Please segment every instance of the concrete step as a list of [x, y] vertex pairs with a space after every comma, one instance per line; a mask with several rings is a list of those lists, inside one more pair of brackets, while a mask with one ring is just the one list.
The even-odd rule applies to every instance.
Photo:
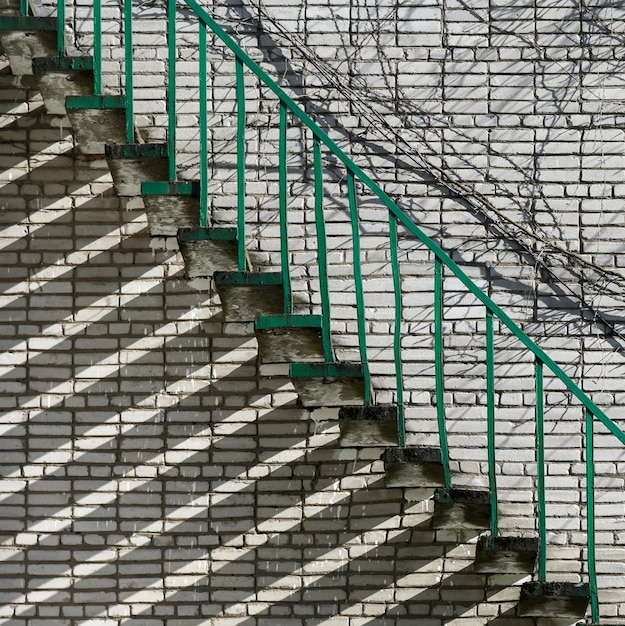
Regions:
[[291, 365], [290, 372], [291, 378], [302, 405], [307, 408], [336, 407], [360, 405], [364, 404], [365, 394], [365, 384], [363, 368], [361, 364], [353, 363], [333, 362], [335, 363], [295, 363]]
[[325, 362], [325, 356], [322, 331], [321, 316], [303, 315], [262, 316], [256, 320], [255, 331], [259, 346], [260, 364], [303, 362]]
[[188, 279], [203, 278], [211, 278], [216, 271], [227, 272], [233, 272], [237, 270], [238, 264], [236, 236], [236, 229], [202, 229], [201, 239], [197, 236], [199, 229], [180, 229], [178, 233], [178, 245], [185, 261], [185, 270]]
[[[33, 59], [37, 57], [45, 57], [53, 55], [56, 51], [56, 29], [52, 30], [24, 30], [17, 28], [13, 30], [0, 30], [0, 44], [8, 58], [12, 74], [18, 76], [33, 75]], [[34, 27], [37, 20], [43, 20], [47, 18], [32, 18]], [[41, 22], [42, 26], [50, 22]]]
[[387, 487], [417, 488], [424, 487], [438, 488], [445, 485], [444, 472], [439, 448], [405, 448], [393, 447], [387, 449], [382, 456], [385, 468], [385, 483]]
[[[91, 155], [104, 155], [106, 144], [119, 144], [125, 141], [126, 133], [125, 108], [68, 108], [68, 115], [79, 150], [82, 154]], [[109, 162], [113, 174], [113, 162], [121, 161], [116, 159]]]
[[541, 617], [561, 619], [583, 619], [586, 613], [590, 598], [589, 584], [583, 583], [546, 582], [530, 582], [522, 585], [519, 603], [519, 617]]
[[435, 504], [433, 522], [435, 529], [461, 529], [484, 530], [490, 528], [490, 495], [488, 491], [484, 491], [450, 488], [443, 488], [435, 490], [434, 497]]
[[383, 447], [396, 445], [399, 438], [396, 406], [388, 406], [371, 405], [355, 407], [344, 407], [339, 410], [340, 445], [348, 447]]
[[67, 115], [66, 102], [66, 96], [86, 96], [93, 93], [93, 75], [92, 71], [86, 70], [72, 70], [58, 71], [55, 70], [51, 71], [35, 72], [36, 84], [37, 88], [41, 93], [44, 100], [44, 104], [49, 114], [54, 115]]
[[[168, 175], [168, 158], [160, 156], [146, 156], [135, 158], [116, 157], [108, 153], [106, 157], [118, 195], [129, 197], [140, 196], [142, 183], [148, 181], [155, 181], [167, 179]], [[107, 112], [120, 111], [113, 109]], [[149, 147], [153, 144], [143, 144]], [[75, 115], [74, 111], [70, 112]]]
[[479, 537], [476, 551], [475, 572], [498, 574], [532, 574], [535, 570], [539, 543], [537, 538], [505, 537], [493, 537], [489, 535]]
[[216, 288], [220, 297], [226, 320], [252, 322], [262, 316], [281, 315], [284, 311], [284, 298], [282, 286], [282, 277], [280, 273], [266, 272], [259, 272], [219, 271], [214, 274]]
[[143, 201], [145, 206], [149, 232], [152, 237], [177, 237], [181, 229], [192, 229], [199, 226], [199, 217], [200, 213], [199, 200], [193, 196], [185, 195], [143, 195]]

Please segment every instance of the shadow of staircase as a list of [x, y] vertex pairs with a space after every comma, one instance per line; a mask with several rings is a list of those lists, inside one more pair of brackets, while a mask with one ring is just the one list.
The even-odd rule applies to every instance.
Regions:
[[[278, 580], [302, 572], [297, 589], [284, 588], [266, 604], [296, 612], [298, 605], [317, 606], [326, 613], [306, 617], [306, 624], [337, 623], [379, 624], [422, 623], [488, 623], [522, 625], [554, 617], [566, 624], [584, 617], [589, 595], [585, 585], [519, 584], [534, 574], [538, 542], [530, 538], [488, 538], [491, 515], [490, 493], [476, 489], [457, 489], [446, 486], [439, 448], [397, 448], [398, 418], [396, 407], [368, 405], [368, 386], [363, 363], [333, 361], [324, 340], [324, 330], [316, 316], [284, 315], [285, 290], [279, 274], [254, 270], [248, 260], [246, 270], [239, 269], [236, 231], [198, 228], [199, 201], [191, 195], [145, 195], [144, 200], [150, 233], [158, 246], [179, 250], [185, 263], [187, 279], [219, 297], [225, 322], [248, 330], [258, 340], [258, 363], [269, 371], [272, 366], [286, 366], [289, 376], [277, 376], [273, 382], [291, 384], [299, 400], [288, 408], [308, 416], [321, 413], [336, 435], [328, 456], [363, 462], [375, 479], [368, 489], [348, 488], [345, 497], [329, 505], [309, 503], [310, 513], [293, 524], [302, 535], [328, 534], [328, 547], [301, 548], [302, 556], [292, 560], [286, 547], [279, 571], [264, 571], [261, 547], [224, 559], [217, 572], [196, 577], [191, 587], [201, 606], [219, 597], [220, 589], [226, 602], [245, 603], [252, 591], [258, 599]], [[138, 142], [126, 151], [116, 148], [125, 141], [122, 109], [64, 108], [64, 95], [88, 96], [91, 83], [88, 68], [59, 59], [56, 65], [35, 61], [36, 74], [25, 82], [41, 91], [50, 114], [68, 115], [82, 158], [106, 159], [119, 197], [139, 197], [142, 183], [168, 180], [168, 162], [157, 146]], [[39, 33], [34, 22], [15, 21], [13, 32], [5, 26], [0, 38], [16, 73], [32, 68], [33, 57], [53, 57], [54, 46], [49, 36], [49, 21]], [[325, 480], [347, 478], [345, 461], [336, 466], [316, 460], [319, 471], [328, 475], [313, 477], [307, 487], [314, 494]], [[285, 506], [273, 503], [263, 507], [261, 496], [254, 503], [255, 525], [270, 526]], [[242, 616], [236, 624], [256, 625], [288, 623], [289, 618], [270, 611], [266, 620]], [[228, 535], [245, 533], [244, 527], [229, 528], [226, 502], [222, 526], [211, 536], [218, 543], [228, 527]], [[357, 538], [383, 530], [385, 538], [374, 548], [362, 547]], [[324, 569], [317, 558], [347, 545], [350, 549]], [[366, 617], [361, 604], [378, 605], [380, 618]], [[300, 463], [296, 460], [282, 464], [277, 474]], [[306, 488], [295, 493], [301, 503], [307, 500]], [[239, 565], [254, 562], [242, 575]], [[414, 500], [415, 491], [423, 492], [422, 500]], [[199, 620], [210, 619], [210, 608]], [[140, 584], [150, 585], [149, 575]], [[167, 600], [176, 603], [175, 592]], [[212, 545], [214, 552], [225, 546]], [[237, 506], [233, 495], [230, 506]]]

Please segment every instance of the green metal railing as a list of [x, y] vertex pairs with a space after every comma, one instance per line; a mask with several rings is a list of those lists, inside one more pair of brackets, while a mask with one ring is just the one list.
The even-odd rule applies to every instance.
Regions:
[[[289, 116], [295, 118], [312, 136], [313, 149], [314, 203], [322, 325], [326, 361], [332, 360], [330, 333], [332, 317], [331, 292], [328, 277], [328, 248], [324, 208], [324, 152], [332, 154], [342, 166], [347, 187], [347, 202], [351, 224], [356, 317], [359, 353], [366, 383], [365, 404], [373, 401], [369, 369], [366, 297], [361, 266], [361, 221], [359, 215], [359, 186], [375, 196], [388, 212], [388, 236], [394, 293], [394, 329], [392, 338], [399, 423], [399, 445], [406, 446], [405, 383], [402, 365], [402, 269], [400, 260], [398, 231], [400, 227], [430, 252], [434, 259], [434, 347], [436, 412], [446, 487], [452, 487], [445, 401], [444, 295], [445, 275], [456, 277], [467, 291], [485, 308], [486, 374], [488, 472], [491, 498], [491, 530], [494, 536], [499, 532], [498, 514], [496, 420], [496, 360], [495, 333], [496, 323], [503, 327], [533, 355], [536, 397], [535, 414], [536, 428], [537, 498], [539, 546], [538, 578], [543, 582], [547, 575], [547, 517], [545, 433], [545, 369], [555, 376], [581, 405], [585, 415], [585, 448], [587, 471], [587, 512], [588, 572], [593, 623], [600, 622], [595, 557], [594, 427], [599, 421], [621, 444], [625, 444], [625, 434], [561, 368], [490, 298], [479, 288], [440, 245], [430, 238], [366, 172], [353, 162], [329, 136], [239, 45], [196, 0], [182, 0], [197, 18], [199, 49], [199, 177], [200, 229], [208, 229], [210, 224], [210, 122], [207, 105], [209, 68], [207, 34], [212, 33], [233, 53], [235, 60], [236, 112], [237, 241], [239, 270], [246, 270], [247, 245], [245, 205], [246, 193], [246, 72], [250, 73], [275, 95], [279, 103], [279, 133], [278, 206], [281, 246], [280, 257], [285, 316], [293, 313], [288, 222], [288, 140]], [[168, 113], [167, 146], [169, 180], [163, 184], [145, 185], [145, 192], [155, 193], [187, 189], [177, 178], [177, 101], [176, 97], [177, 63], [177, 1], [167, 0], [168, 70], [167, 105]], [[124, 45], [126, 56], [126, 88], [124, 98], [127, 142], [134, 143], [133, 8], [130, 0], [126, 0], [124, 8]], [[114, 100], [102, 95], [102, 25], [100, 0], [94, 5], [95, 103], [105, 106]], [[65, 8], [64, 0], [59, 1], [59, 55], [65, 52], [60, 48], [63, 37]], [[27, 1], [22, 0], [23, 10], [27, 14]]]

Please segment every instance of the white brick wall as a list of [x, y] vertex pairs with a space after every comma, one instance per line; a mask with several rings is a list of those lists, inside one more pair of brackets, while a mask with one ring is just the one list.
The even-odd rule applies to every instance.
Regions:
[[[484, 595], [484, 579], [469, 572], [473, 546], [471, 538], [430, 531], [431, 501], [403, 502], [400, 492], [382, 490], [379, 451], [337, 450], [335, 422], [314, 423], [298, 408], [288, 380], [257, 380], [249, 325], [224, 324], [215, 294], [192, 292], [182, 279], [181, 258], [174, 252], [152, 252], [141, 210], [128, 210], [113, 194], [105, 163], [74, 158], [67, 121], [37, 117], [36, 102], [16, 106], [26, 95], [7, 79], [2, 92], [4, 118], [1, 181], [3, 282], [2, 457], [3, 616], [13, 623], [106, 624], [393, 624], [418, 617], [428, 623], [484, 624], [514, 608], [518, 587]], [[508, 218], [599, 265], [620, 269], [623, 142], [620, 127], [620, 47], [592, 21], [580, 21], [575, 8], [463, 3], [310, 2], [264, 3], [289, 31], [297, 34], [400, 133], [412, 155], [421, 154], [472, 193], [481, 194]], [[253, 2], [227, 8], [229, 22], [257, 59], [298, 97], [306, 94], [320, 123], [373, 174], [413, 217], [466, 264], [467, 271], [621, 424], [622, 341], [606, 338], [574, 301], [540, 282], [531, 260], [478, 218], [456, 197], [432, 183], [437, 173], [420, 169], [379, 133], [269, 22], [259, 50]], [[447, 301], [461, 306], [446, 310], [447, 390], [452, 465], [458, 484], [485, 485], [484, 311], [449, 281]], [[498, 350], [497, 412], [502, 529], [534, 532], [533, 365], [506, 336]], [[547, 379], [550, 573], [559, 580], [578, 580], [584, 544], [581, 411], [559, 385]], [[432, 266], [427, 254], [402, 237], [408, 444], [437, 444], [431, 330]], [[250, 247], [255, 262], [276, 264], [276, 105], [265, 95], [248, 101]], [[364, 197], [362, 268], [367, 281], [372, 368], [379, 402], [395, 400], [388, 334], [392, 322], [386, 229], [375, 202]], [[613, 554], [623, 546], [622, 449], [607, 435], [598, 438], [598, 537], [602, 616], [623, 618], [621, 571]], [[345, 223], [344, 187], [328, 177], [326, 197], [337, 351], [344, 358], [356, 358], [350, 233]], [[228, 223], [233, 216], [234, 126], [231, 122], [233, 69], [211, 45], [210, 110], [219, 165], [211, 170], [214, 220]], [[148, 139], [164, 139], [163, 13], [144, 5], [136, 23], [138, 121]], [[291, 160], [293, 257], [298, 303], [308, 309], [307, 283], [313, 284], [310, 160], [302, 162], [294, 132]], [[197, 56], [195, 31], [180, 23], [179, 138], [182, 176], [197, 176]], [[115, 90], [122, 53], [116, 6], [106, 6], [106, 88]], [[575, 290], [620, 322], [622, 280], [614, 280], [614, 299], [560, 269]], [[89, 6], [76, 7], [77, 47], [89, 46]], [[618, 32], [621, 15], [601, 17]]]

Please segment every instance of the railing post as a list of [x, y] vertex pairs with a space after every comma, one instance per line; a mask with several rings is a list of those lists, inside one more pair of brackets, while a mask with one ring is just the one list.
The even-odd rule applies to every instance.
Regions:
[[444, 380], [444, 355], [443, 332], [443, 264], [439, 258], [435, 256], [434, 299], [435, 335], [435, 373], [436, 395], [437, 415], [442, 462], [444, 471], [445, 486], [450, 489], [452, 485], [446, 428], [446, 416], [444, 394], [445, 385]]
[[348, 170], [347, 174], [348, 194], [351, 222], [353, 246], [353, 262], [357, 317], [357, 324], [359, 340], [359, 352], [365, 379], [365, 393], [364, 404], [368, 405], [371, 400], [371, 383], [368, 363], [366, 318], [366, 314], [361, 264], [360, 225], [358, 210], [356, 187], [353, 173]]
[[245, 87], [244, 66], [240, 58], [236, 55], [236, 90], [237, 112], [237, 231], [238, 265], [239, 271], [246, 271], [246, 227], [245, 214], [246, 192], [246, 136], [246, 100]]
[[23, 16], [28, 16], [30, 12], [30, 9], [29, 0], [20, 0], [20, 14]]
[[491, 536], [496, 536], [498, 532], [498, 514], [497, 505], [498, 501], [497, 488], [496, 463], [496, 434], [495, 411], [495, 377], [494, 373], [495, 359], [494, 336], [494, 322], [492, 312], [486, 308], [486, 356], [487, 378], [487, 427], [489, 482], [491, 505]]
[[66, 4], [65, 0], [58, 0], [57, 5], [57, 17], [58, 21], [57, 26], [57, 53], [59, 58], [65, 55], [65, 31], [66, 9]]
[[124, 36], [125, 58], [125, 81], [126, 127], [126, 139], [127, 143], [131, 144], [135, 142], [134, 124], [134, 84], [133, 39], [133, 27], [132, 0], [125, 0], [124, 5]]
[[596, 562], [595, 523], [595, 489], [594, 444], [594, 415], [587, 409], [585, 413], [586, 421], [586, 458], [587, 522], [588, 569], [592, 624], [598, 624], [600, 620], [597, 583]]
[[[176, 26], [176, 0], [168, 0], [167, 7], [167, 28], [168, 62], [167, 109], [168, 117], [167, 140], [168, 162], [168, 171], [169, 181], [173, 183], [177, 180], [176, 143], [176, 89], [177, 67]], [[201, 59], [203, 55], [205, 62], [206, 46], [205, 42], [203, 46], [200, 42]], [[204, 41], [206, 41], [206, 26], [204, 22], [200, 20], [204, 31]], [[200, 71], [200, 82], [203, 77], [205, 81], [207, 72]], [[206, 118], [201, 118], [200, 123], [207, 123]]]
[[94, 0], [94, 95], [98, 96], [102, 94], [102, 11], [101, 0]]
[[314, 176], [315, 192], [315, 219], [317, 240], [320, 294], [322, 314], [322, 336], [325, 362], [332, 362], [334, 358], [331, 341], [331, 334], [330, 330], [331, 318], [330, 295], [328, 275], [327, 242], [324, 212], [324, 202], [323, 171], [321, 147], [319, 139], [313, 135]]
[[406, 443], [406, 431], [404, 397], [404, 387], [401, 348], [403, 314], [402, 303], [401, 270], [400, 272], [398, 241], [397, 222], [395, 217], [389, 213], [389, 231], [392, 272], [394, 289], [395, 308], [394, 351], [395, 370], [397, 391], [398, 425], [398, 442], [400, 447], [405, 447]]
[[[208, 72], [207, 61], [207, 26], [200, 20], [199, 25], [199, 66], [200, 132], [200, 211], [199, 227], [204, 229], [208, 227], [209, 221], [208, 212], [208, 187], [209, 183], [208, 168], [208, 140], [207, 77]], [[175, 127], [175, 110], [173, 117], [170, 110], [169, 122], [170, 128]], [[170, 80], [174, 78], [174, 89], [169, 85], [170, 92], [175, 91], [175, 71], [172, 75], [170, 70]], [[172, 180], [171, 157], [169, 161], [170, 168], [169, 176]], [[174, 102], [169, 104], [175, 106], [175, 93], [173, 95]], [[169, 145], [170, 154], [173, 146]], [[168, 138], [171, 139], [171, 133]], [[175, 180], [175, 171], [173, 175]]]
[[538, 528], [539, 536], [539, 566], [538, 577], [541, 582], [546, 581], [547, 550], [546, 535], [546, 503], [545, 480], [545, 452], [544, 429], [544, 397], [543, 364], [541, 360], [537, 358], [535, 362], [536, 414], [536, 441], [537, 485]]
[[292, 296], [290, 274], [290, 260], [289, 245], [288, 222], [288, 173], [287, 160], [288, 156], [287, 145], [287, 119], [288, 111], [285, 104], [280, 100], [279, 150], [279, 204], [280, 224], [281, 256], [284, 302], [284, 313], [289, 315], [292, 311]]

